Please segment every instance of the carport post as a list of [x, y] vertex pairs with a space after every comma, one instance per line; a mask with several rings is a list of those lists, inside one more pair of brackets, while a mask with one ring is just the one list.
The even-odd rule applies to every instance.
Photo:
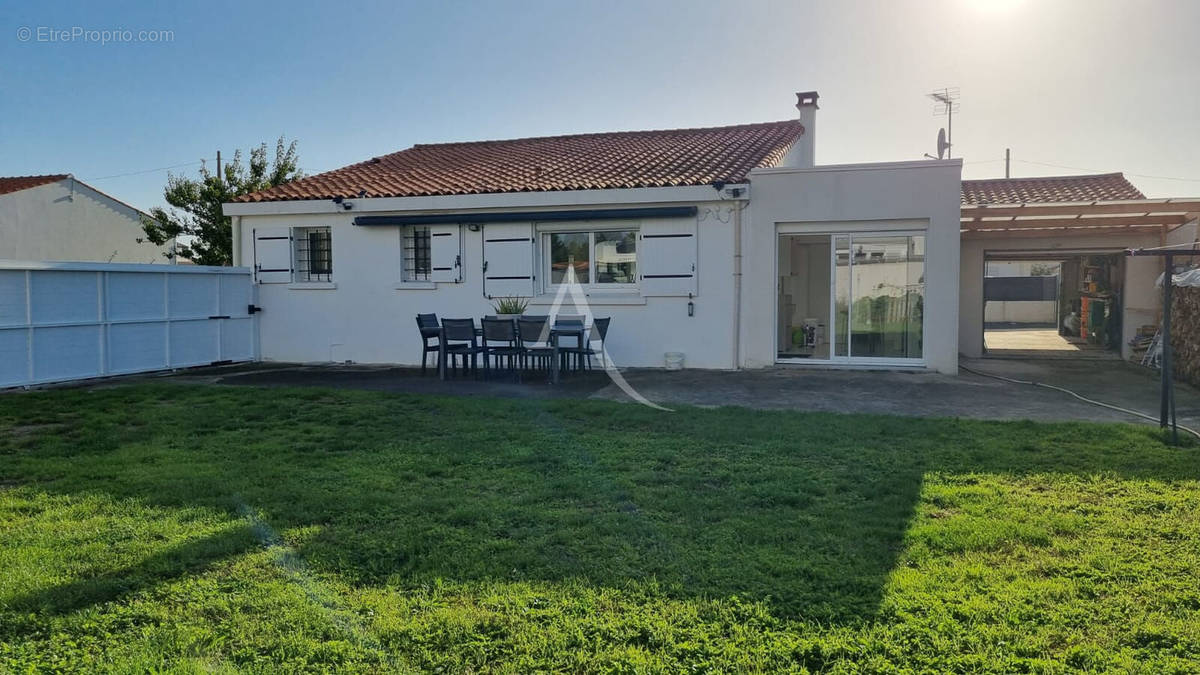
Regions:
[[[1160, 335], [1161, 354], [1160, 359], [1161, 374], [1160, 407], [1160, 428], [1166, 429], [1169, 423], [1172, 431], [1172, 444], [1178, 444], [1178, 430], [1173, 381], [1173, 371], [1171, 341], [1171, 318], [1173, 287], [1174, 257], [1180, 255], [1191, 257], [1200, 256], [1200, 251], [1194, 243], [1174, 246], [1145, 249], [1127, 249], [1126, 255], [1131, 256], [1147, 255], [1164, 257], [1163, 288], [1163, 314]], [[1179, 249], [1183, 246], [1192, 246], [1191, 250]]]

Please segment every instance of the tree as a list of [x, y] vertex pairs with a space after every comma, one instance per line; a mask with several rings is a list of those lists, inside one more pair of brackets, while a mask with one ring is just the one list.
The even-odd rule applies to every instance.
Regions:
[[151, 218], [143, 218], [143, 228], [150, 241], [159, 246], [176, 239], [175, 253], [201, 265], [230, 265], [232, 261], [232, 235], [231, 218], [223, 215], [221, 205], [242, 195], [283, 184], [304, 177], [299, 169], [295, 140], [286, 145], [282, 135], [277, 141], [274, 160], [269, 162], [266, 142], [250, 150], [248, 163], [243, 164], [241, 150], [236, 151], [232, 159], [220, 169], [221, 177], [209, 170], [207, 164], [202, 162], [199, 179], [169, 174], [164, 193], [168, 208], [156, 207], [150, 210]]

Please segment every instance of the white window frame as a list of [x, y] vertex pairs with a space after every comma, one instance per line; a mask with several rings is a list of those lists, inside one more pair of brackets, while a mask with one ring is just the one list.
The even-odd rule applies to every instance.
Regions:
[[599, 232], [624, 232], [631, 231], [635, 233], [635, 271], [634, 278], [637, 279], [641, 269], [641, 247], [639, 242], [641, 231], [641, 221], [606, 221], [602, 224], [597, 224], [591, 220], [549, 224], [542, 224], [537, 226], [538, 255], [540, 259], [538, 266], [542, 276], [542, 292], [547, 293], [555, 293], [561, 285], [552, 282], [552, 249], [550, 237], [554, 234], [581, 234], [585, 233], [589, 235], [589, 255], [588, 280], [579, 284], [585, 291], [598, 292], [611, 291], [621, 293], [638, 292], [640, 286], [637, 281], [630, 283], [595, 283], [593, 279], [595, 274], [595, 234]]

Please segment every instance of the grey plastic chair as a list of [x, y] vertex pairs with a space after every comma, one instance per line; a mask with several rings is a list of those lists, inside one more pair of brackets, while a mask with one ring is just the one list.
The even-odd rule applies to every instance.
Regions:
[[519, 344], [516, 326], [516, 322], [510, 319], [501, 319], [485, 318], [482, 322], [482, 345], [484, 357], [485, 370], [490, 372], [492, 356], [496, 358], [497, 369], [503, 363], [507, 362], [508, 369], [515, 372], [518, 368], [524, 350]]
[[528, 318], [522, 317], [518, 322], [519, 345], [525, 350], [523, 355], [527, 366], [530, 360], [538, 367], [543, 363], [548, 370], [553, 366], [554, 348], [550, 342], [550, 331], [547, 317], [535, 318]]
[[440, 350], [441, 330], [436, 314], [417, 314], [416, 319], [423, 344], [421, 372], [423, 376], [427, 369], [427, 355], [431, 352], [437, 353], [438, 364], [440, 368]]
[[445, 352], [450, 359], [450, 369], [456, 368], [457, 357], [462, 357], [463, 371], [467, 369], [467, 357], [470, 356], [470, 368], [474, 374], [478, 375], [478, 355], [482, 353], [483, 349], [478, 342], [474, 319], [442, 319], [443, 339], [446, 343]]
[[[584, 342], [577, 347], [565, 350], [575, 355], [579, 361], [578, 367], [582, 368], [584, 359], [586, 356], [586, 368], [592, 369], [592, 358], [599, 353], [605, 360], [604, 367], [608, 366], [605, 347], [606, 337], [611, 319], [610, 317], [595, 318]], [[592, 346], [596, 340], [600, 342], [601, 347], [598, 353]]]

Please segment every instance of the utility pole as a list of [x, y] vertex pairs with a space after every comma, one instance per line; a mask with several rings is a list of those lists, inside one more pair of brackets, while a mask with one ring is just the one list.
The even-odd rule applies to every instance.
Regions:
[[216, 157], [216, 174], [218, 179], [223, 186], [223, 176], [221, 170], [221, 151], [218, 149]]
[[1005, 177], [1006, 179], [1010, 178], [1010, 172], [1011, 150], [1008, 148], [1006, 148], [1005, 159]]

